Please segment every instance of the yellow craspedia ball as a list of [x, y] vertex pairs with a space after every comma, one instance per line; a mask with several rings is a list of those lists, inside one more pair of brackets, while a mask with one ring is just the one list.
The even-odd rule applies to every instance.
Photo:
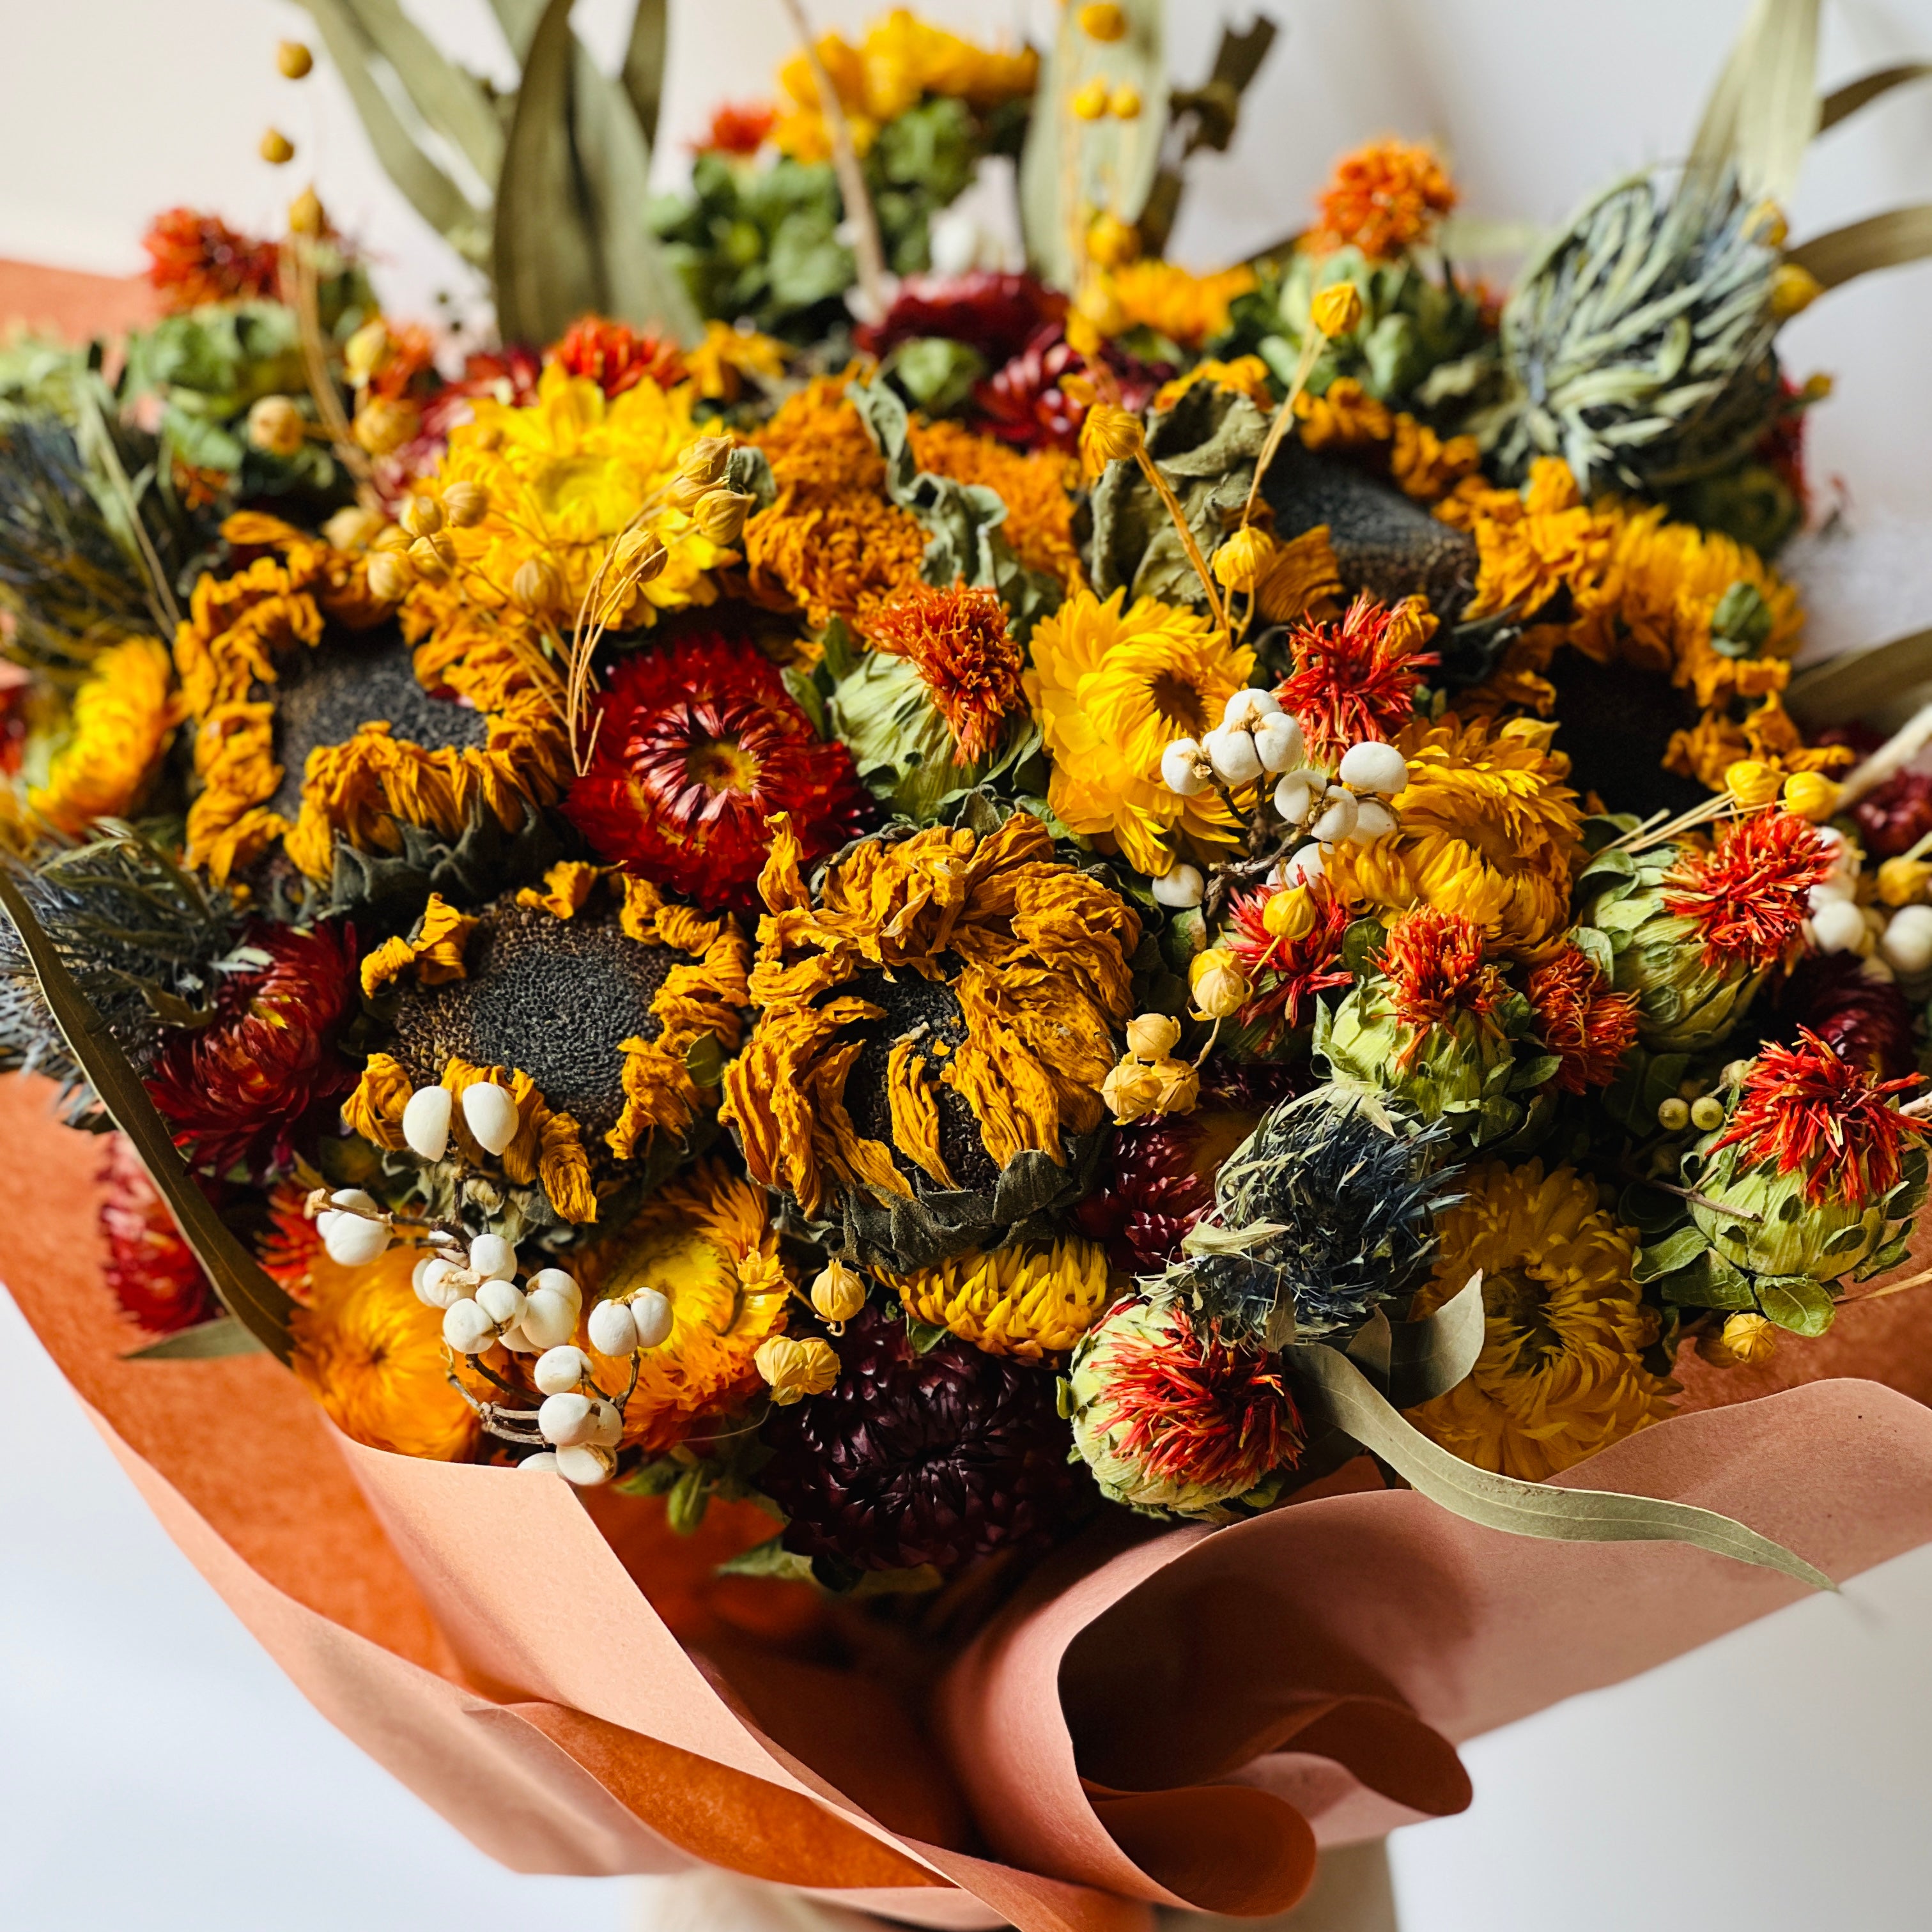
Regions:
[[1126, 35], [1128, 24], [1123, 7], [1108, 0], [1099, 0], [1099, 3], [1082, 4], [1076, 18], [1080, 30], [1090, 38], [1105, 44], [1117, 42]]
[[1084, 84], [1071, 96], [1069, 104], [1075, 115], [1082, 120], [1095, 122], [1105, 118], [1108, 110], [1109, 92], [1106, 80], [1097, 77]]
[[1836, 810], [1842, 789], [1836, 782], [1820, 773], [1807, 772], [1794, 774], [1784, 782], [1781, 800], [1786, 810], [1816, 824], [1827, 819]]

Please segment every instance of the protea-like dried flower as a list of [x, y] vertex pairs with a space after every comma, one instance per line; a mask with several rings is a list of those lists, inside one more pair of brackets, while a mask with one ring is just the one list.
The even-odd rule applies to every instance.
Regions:
[[1901, 855], [1932, 830], [1932, 773], [1907, 770], [1877, 787], [1852, 807], [1851, 813], [1868, 854], [1875, 861]]
[[789, 1516], [784, 1547], [845, 1570], [898, 1570], [930, 1564], [943, 1573], [1007, 1549], [1037, 1552], [1049, 1547], [1079, 1513], [1086, 1479], [1066, 1462], [1066, 1428], [1057, 1414], [1052, 1373], [950, 1339], [921, 1354], [914, 1348], [902, 1324], [868, 1309], [836, 1342], [842, 1372], [833, 1389], [773, 1412], [763, 1428], [772, 1455], [757, 1478], [761, 1488]]

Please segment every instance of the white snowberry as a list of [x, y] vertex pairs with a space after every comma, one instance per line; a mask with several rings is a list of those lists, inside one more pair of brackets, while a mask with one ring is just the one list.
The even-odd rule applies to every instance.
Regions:
[[517, 1252], [514, 1245], [500, 1234], [485, 1234], [472, 1239], [468, 1252], [470, 1269], [481, 1278], [513, 1279], [517, 1268]]
[[638, 1346], [636, 1328], [629, 1307], [622, 1301], [606, 1300], [598, 1303], [590, 1310], [586, 1330], [592, 1347], [606, 1356], [622, 1358], [634, 1353]]
[[418, 1262], [412, 1274], [412, 1282], [418, 1298], [428, 1306], [446, 1310], [458, 1300], [464, 1298], [464, 1287], [458, 1270], [443, 1256], [432, 1253]]
[[560, 1474], [556, 1455], [553, 1451], [544, 1450], [534, 1453], [520, 1460], [516, 1466], [520, 1470], [533, 1471], [554, 1474]]
[[1343, 787], [1330, 787], [1320, 812], [1310, 830], [1310, 837], [1322, 843], [1331, 844], [1347, 839], [1355, 829], [1359, 806], [1354, 794]]
[[496, 1324], [475, 1300], [466, 1298], [454, 1302], [446, 1310], [442, 1328], [444, 1340], [454, 1352], [467, 1355], [481, 1352], [490, 1346], [496, 1337]]
[[1201, 745], [1193, 738], [1184, 738], [1170, 743], [1162, 752], [1160, 769], [1162, 784], [1180, 796], [1193, 796], [1207, 789], [1209, 773], [1202, 769], [1206, 759]]
[[410, 1148], [426, 1162], [440, 1162], [446, 1151], [453, 1107], [452, 1095], [442, 1086], [428, 1086], [416, 1090], [404, 1108], [401, 1124], [403, 1136]]
[[1378, 799], [1371, 797], [1358, 800], [1355, 827], [1349, 836], [1353, 842], [1366, 843], [1390, 834], [1396, 830], [1396, 820], [1388, 806]]
[[507, 1089], [488, 1082], [466, 1088], [461, 1099], [465, 1122], [475, 1139], [492, 1156], [501, 1155], [515, 1138], [520, 1123], [517, 1102]]
[[579, 1300], [543, 1285], [543, 1276], [534, 1278], [526, 1287], [525, 1308], [521, 1325], [530, 1340], [538, 1348], [549, 1348], [568, 1342], [575, 1330], [580, 1306]]
[[1392, 796], [1406, 788], [1408, 772], [1405, 758], [1394, 746], [1369, 740], [1352, 746], [1344, 754], [1337, 772], [1341, 782], [1357, 790]]
[[1157, 903], [1172, 909], [1185, 910], [1200, 905], [1204, 897], [1205, 883], [1202, 873], [1195, 866], [1183, 862], [1176, 864], [1168, 873], [1153, 879], [1151, 890]]
[[1203, 742], [1216, 776], [1227, 786], [1246, 784], [1261, 776], [1262, 766], [1252, 736], [1247, 731], [1224, 727], [1209, 734]]
[[597, 1486], [609, 1481], [615, 1472], [616, 1459], [611, 1449], [589, 1445], [574, 1445], [560, 1448], [555, 1455], [556, 1472], [574, 1485], [580, 1487]]
[[1932, 970], [1932, 906], [1916, 904], [1903, 908], [1892, 915], [1879, 946], [1882, 958], [1901, 977], [1914, 980]]
[[501, 1328], [521, 1322], [525, 1312], [526, 1298], [513, 1282], [498, 1276], [484, 1280], [476, 1292], [475, 1300]]
[[1814, 908], [1810, 922], [1814, 941], [1820, 952], [1828, 953], [1858, 951], [1866, 938], [1866, 926], [1862, 912], [1848, 899], [1833, 899]]
[[1323, 875], [1324, 864], [1319, 845], [1311, 844], [1304, 845], [1283, 861], [1278, 869], [1280, 883], [1291, 887], [1306, 885]]
[[637, 1330], [638, 1348], [646, 1350], [656, 1347], [668, 1338], [674, 1324], [674, 1313], [669, 1298], [656, 1290], [646, 1288], [635, 1293], [629, 1303], [632, 1319]]
[[356, 1268], [373, 1262], [386, 1252], [392, 1232], [386, 1220], [370, 1219], [350, 1211], [326, 1211], [317, 1217], [317, 1225], [329, 1258], [341, 1267]]
[[622, 1443], [623, 1420], [622, 1412], [612, 1402], [600, 1397], [593, 1399], [591, 1406], [590, 1420], [592, 1432], [589, 1440], [596, 1446], [614, 1449]]
[[583, 1351], [572, 1345], [552, 1346], [538, 1358], [532, 1373], [538, 1390], [547, 1396], [570, 1393], [591, 1374], [591, 1364]]
[[1264, 770], [1272, 773], [1287, 772], [1300, 765], [1305, 753], [1305, 741], [1300, 726], [1293, 716], [1280, 712], [1264, 719], [1253, 731], [1254, 743]]
[[1272, 799], [1276, 812], [1286, 823], [1299, 825], [1306, 819], [1322, 789], [1319, 775], [1294, 770], [1282, 778], [1275, 789]]
[[592, 1398], [579, 1393], [568, 1391], [548, 1396], [538, 1412], [538, 1427], [544, 1441], [560, 1448], [590, 1442], [598, 1432]]
[[1280, 701], [1270, 692], [1254, 688], [1244, 688], [1232, 693], [1224, 708], [1222, 727], [1251, 733], [1257, 731], [1265, 720], [1281, 713]]

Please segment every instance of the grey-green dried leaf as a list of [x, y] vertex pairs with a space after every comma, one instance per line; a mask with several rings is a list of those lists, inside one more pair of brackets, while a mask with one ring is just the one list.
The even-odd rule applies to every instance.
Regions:
[[168, 1336], [159, 1340], [124, 1352], [122, 1360], [137, 1361], [199, 1360], [218, 1359], [262, 1352], [263, 1346], [244, 1324], [231, 1315], [224, 1315]]

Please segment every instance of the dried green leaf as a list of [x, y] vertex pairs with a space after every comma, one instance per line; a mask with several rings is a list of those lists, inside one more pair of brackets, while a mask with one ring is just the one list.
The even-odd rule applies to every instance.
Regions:
[[1388, 1394], [1393, 1406], [1406, 1409], [1426, 1402], [1460, 1384], [1473, 1370], [1484, 1346], [1487, 1320], [1483, 1294], [1484, 1271], [1478, 1270], [1455, 1295], [1425, 1318], [1389, 1324]]
[[14, 878], [0, 869], [0, 907], [12, 919], [50, 1008], [70, 1051], [110, 1116], [132, 1144], [225, 1307], [268, 1350], [285, 1364], [291, 1355], [291, 1300], [220, 1220], [186, 1169], [166, 1127], [136, 1072], [82, 994]]
[[263, 1346], [244, 1324], [232, 1316], [224, 1315], [177, 1332], [160, 1340], [127, 1352], [122, 1359], [136, 1361], [196, 1360], [220, 1359], [261, 1352]]
[[1318, 1412], [1386, 1462], [1418, 1492], [1464, 1519], [1512, 1534], [1568, 1541], [1672, 1540], [1682, 1542], [1793, 1577], [1818, 1589], [1836, 1589], [1829, 1577], [1782, 1546], [1723, 1515], [1691, 1506], [1638, 1496], [1522, 1482], [1466, 1464], [1422, 1434], [1385, 1400], [1354, 1364], [1333, 1348], [1316, 1345], [1295, 1348], [1288, 1353]]
[[647, 145], [656, 142], [664, 80], [668, 60], [668, 0], [638, 0], [620, 78]]
[[1932, 680], [1932, 628], [1912, 633], [1861, 651], [1832, 658], [1796, 675], [1786, 695], [1786, 710], [1801, 726], [1811, 732], [1862, 718]]
[[1884, 212], [1816, 236], [1788, 251], [1787, 260], [1810, 272], [1828, 290], [1869, 272], [1916, 262], [1932, 254], [1932, 203], [1920, 203]]
[[478, 80], [451, 62], [394, 0], [340, 0], [354, 15], [374, 48], [388, 64], [426, 124], [462, 154], [485, 182], [495, 181], [503, 161], [503, 134], [488, 95]]
[[1844, 84], [1823, 98], [1819, 106], [1818, 131], [1821, 134], [1898, 87], [1932, 76], [1932, 62], [1910, 62], [1880, 68]]

